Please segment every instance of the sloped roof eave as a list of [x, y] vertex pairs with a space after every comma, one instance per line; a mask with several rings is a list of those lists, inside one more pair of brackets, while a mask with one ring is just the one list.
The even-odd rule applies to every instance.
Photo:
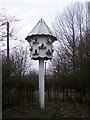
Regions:
[[28, 36], [24, 39], [27, 40], [30, 38], [33, 38], [35, 36], [48, 36], [52, 38], [52, 40], [53, 38], [55, 42], [57, 39], [55, 36], [46, 34], [34, 34], [29, 36]]

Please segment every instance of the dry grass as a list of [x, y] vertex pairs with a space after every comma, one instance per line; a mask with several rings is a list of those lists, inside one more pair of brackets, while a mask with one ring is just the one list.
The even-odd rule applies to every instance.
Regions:
[[46, 106], [44, 110], [41, 110], [39, 106], [36, 104], [29, 105], [31, 104], [29, 104], [15, 107], [11, 108], [6, 109], [8, 110], [3, 111], [3, 119], [6, 118], [36, 118], [40, 119], [43, 118], [48, 119], [50, 118], [56, 120], [54, 119], [67, 118], [86, 118], [90, 119], [90, 106], [77, 104], [76, 103], [74, 104], [60, 103], [56, 104], [52, 103], [47, 105]]

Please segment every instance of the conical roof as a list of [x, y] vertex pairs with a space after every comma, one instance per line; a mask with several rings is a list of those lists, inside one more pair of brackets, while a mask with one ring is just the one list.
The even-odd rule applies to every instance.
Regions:
[[44, 21], [42, 18], [40, 21], [39, 19], [39, 21], [29, 34], [26, 38], [27, 41], [29, 39], [27, 38], [38, 35], [40, 36], [41, 35], [50, 36], [54, 38], [55, 39], [56, 39], [55, 35], [52, 31]]

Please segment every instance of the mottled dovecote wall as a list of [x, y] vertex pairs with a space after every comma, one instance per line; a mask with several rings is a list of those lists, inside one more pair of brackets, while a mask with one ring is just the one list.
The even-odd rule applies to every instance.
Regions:
[[50, 36], [45, 36], [47, 37], [43, 36], [34, 36], [32, 40], [31, 38], [31, 42], [28, 44], [30, 44], [31, 58], [34, 59], [38, 59], [42, 58], [46, 60], [53, 58], [52, 57], [53, 50], [52, 47], [52, 41]]

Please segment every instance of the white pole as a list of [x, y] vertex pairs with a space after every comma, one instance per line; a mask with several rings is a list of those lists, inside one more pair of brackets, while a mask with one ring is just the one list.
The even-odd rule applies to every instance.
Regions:
[[39, 61], [39, 100], [41, 109], [45, 108], [44, 107], [44, 61], [45, 60], [41, 59]]

